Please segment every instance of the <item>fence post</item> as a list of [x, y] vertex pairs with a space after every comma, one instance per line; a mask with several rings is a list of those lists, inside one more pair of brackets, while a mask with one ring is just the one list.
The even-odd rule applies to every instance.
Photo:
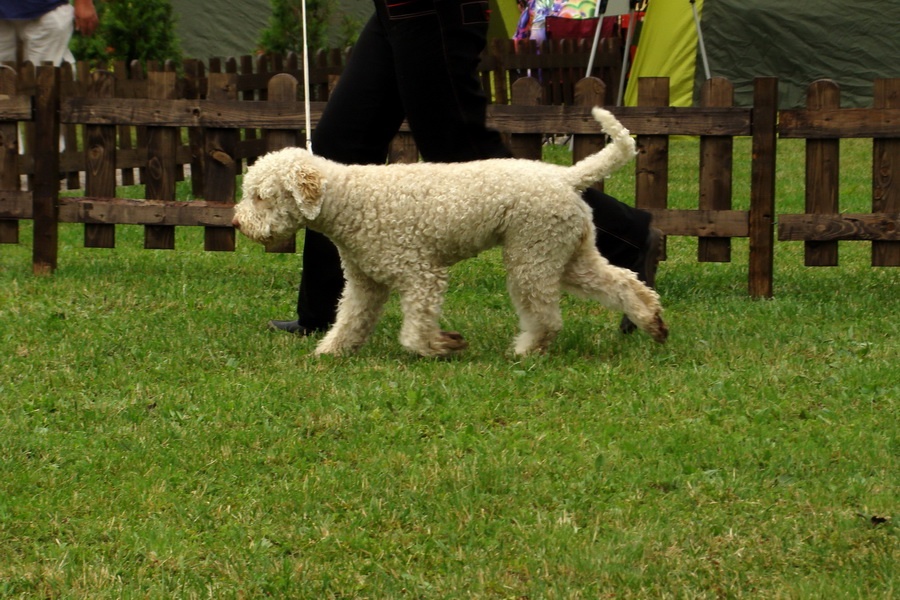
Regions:
[[[86, 174], [85, 191], [87, 196], [112, 198], [116, 196], [116, 167], [117, 153], [115, 125], [86, 125], [84, 129]], [[84, 247], [105, 248], [113, 248], [115, 244], [115, 225], [86, 223], [84, 227]], [[108, 71], [95, 71], [91, 76], [87, 92], [89, 97], [98, 98], [111, 98], [115, 96], [116, 77]]]
[[[839, 214], [839, 159], [840, 139], [807, 139], [806, 144], [806, 161], [805, 210], [807, 214]], [[840, 107], [840, 87], [832, 80], [817, 80], [807, 87], [807, 110], [813, 110]], [[836, 266], [838, 262], [838, 243], [834, 241], [805, 241], [805, 266]]]
[[[511, 89], [511, 101], [512, 105], [529, 106], [537, 106], [541, 104], [542, 92], [541, 84], [537, 79], [530, 77], [526, 77], [515, 80]], [[536, 160], [542, 160], [542, 134], [537, 134], [511, 134], [508, 145], [513, 155], [517, 158]]]
[[[900, 138], [891, 139], [874, 139], [873, 144], [873, 200], [872, 205], [874, 213], [900, 213]], [[876, 79], [874, 89], [874, 108], [900, 108], [900, 79]], [[872, 266], [900, 266], [900, 241], [873, 241], [871, 262]]]
[[[140, 61], [136, 60], [132, 60], [128, 66], [129, 80], [132, 85], [133, 95], [129, 97], [138, 98], [149, 98], [149, 86], [148, 71], [146, 71]], [[149, 146], [148, 131], [147, 126], [137, 126], [132, 128], [133, 130], [136, 143], [134, 148], [140, 151]], [[147, 168], [145, 160], [141, 160], [141, 165], [138, 169], [138, 183], [147, 185]], [[123, 178], [125, 174], [123, 170]]]
[[[588, 107], [603, 106], [607, 87], [603, 81], [595, 77], [586, 77], [576, 83], [574, 89], [574, 105]], [[573, 136], [572, 155], [573, 163], [577, 163], [584, 158], [602, 150], [605, 144], [606, 135], [598, 132], [597, 134], [583, 134]], [[592, 186], [599, 190], [603, 191], [603, 179]]]
[[[310, 62], [310, 78], [311, 82], [310, 101], [316, 100], [325, 101], [330, 97], [331, 92], [339, 79], [340, 75], [329, 75], [325, 77], [323, 82], [316, 84], [312, 82], [313, 69], [320, 69], [327, 72], [331, 59], [335, 57], [325, 50], [319, 50], [312, 58]], [[339, 56], [338, 63], [342, 60]]]
[[[0, 165], [0, 190], [20, 190], [18, 133], [18, 122], [2, 122], [0, 126]], [[0, 94], [11, 97], [17, 95], [17, 74], [12, 68], [0, 67]], [[19, 225], [17, 220], [0, 219], [0, 244], [19, 244]]]
[[[135, 81], [137, 77], [135, 73], [130, 73], [125, 61], [120, 60], [113, 63], [113, 72], [117, 74], [116, 79], [115, 98], [134, 98]], [[134, 147], [134, 140], [137, 136], [136, 129], [128, 125], [118, 125], [117, 129], [118, 133], [118, 148], [126, 153]], [[121, 182], [123, 186], [135, 185], [134, 168], [128, 167], [121, 169], [120, 174]]]
[[[733, 189], [733, 136], [700, 136], [699, 190], [699, 208], [703, 210], [731, 210]], [[725, 78], [715, 77], [706, 81], [701, 90], [701, 107], [731, 107], [734, 103], [734, 85]], [[701, 237], [698, 240], [698, 262], [731, 262], [731, 238]]]
[[623, 42], [617, 37], [611, 37], [602, 39], [601, 44], [600, 61], [595, 63], [594, 70], [602, 68], [601, 74], [609, 81], [611, 85], [607, 85], [606, 105], [615, 105], [620, 93], [619, 86], [621, 81], [622, 63], [621, 57], [628, 49], [623, 48]]
[[[559, 70], [560, 92], [562, 104], [571, 106], [574, 102], [574, 86], [585, 74], [585, 70], [579, 69], [573, 66], [565, 66]], [[567, 57], [573, 56], [577, 54], [577, 41], [572, 39], [562, 39], [559, 48], [561, 54]], [[564, 60], [564, 65], [568, 62]]]
[[[636, 189], [635, 204], [637, 208], [665, 210], [668, 206], [668, 167], [669, 139], [667, 135], [637, 135], [638, 154], [636, 158]], [[647, 107], [668, 107], [670, 96], [668, 77], [645, 77], [638, 80], [638, 106]], [[665, 238], [661, 246], [661, 261], [666, 257]]]
[[[287, 102], [296, 101], [297, 95], [298, 80], [290, 74], [277, 74], [270, 79], [266, 92], [266, 98], [274, 102]], [[301, 146], [297, 130], [270, 130], [266, 133], [268, 151], [273, 151], [288, 147]], [[291, 253], [296, 252], [296, 234], [286, 240], [266, 245], [266, 252], [281, 253]], [[303, 106], [298, 103], [298, 108]]]
[[[202, 127], [189, 127], [188, 132], [188, 140], [191, 153], [190, 172], [191, 189], [193, 197], [204, 197], [205, 182], [204, 171], [205, 162], [204, 151], [205, 135]], [[201, 84], [206, 75], [204, 63], [196, 59], [187, 59], [184, 63], [184, 76], [183, 99], [200, 99], [204, 91], [201, 88]]]
[[[148, 159], [146, 171], [146, 199], [167, 200], [175, 200], [176, 179], [175, 174], [176, 155], [178, 140], [178, 130], [174, 127], [152, 126], [147, 128], [147, 141]], [[169, 71], [153, 71], [148, 73], [148, 98], [158, 100], [176, 100], [176, 73]], [[175, 227], [168, 225], [145, 225], [145, 249], [175, 249]]]
[[751, 200], [749, 223], [749, 294], [753, 297], [771, 297], [773, 293], [775, 185], [776, 150], [776, 130], [778, 103], [778, 79], [774, 77], [763, 77], [754, 79], [754, 95], [752, 113], [752, 131]]
[[[241, 162], [237, 155], [237, 148], [239, 141], [239, 133], [238, 129], [213, 128], [205, 128], [204, 137], [204, 198], [210, 201], [235, 202], [235, 181], [240, 168]], [[207, 100], [237, 100], [237, 73], [214, 73], [208, 74], [208, 83]], [[206, 226], [204, 230], [204, 248], [208, 251], [233, 251], [235, 247], [235, 230], [230, 227], [214, 227]]]
[[[81, 189], [81, 183], [79, 169], [75, 166], [79, 158], [77, 128], [76, 124], [68, 124], [60, 123], [60, 135], [61, 139], [60, 148], [61, 155], [60, 160], [60, 169], [65, 172], [66, 189]], [[74, 71], [75, 65], [64, 63], [59, 67], [60, 75], [59, 86], [61, 98], [77, 97], [83, 95], [83, 87], [80, 83], [76, 83]]]
[[58, 257], [58, 225], [60, 170], [59, 137], [59, 71], [55, 66], [43, 65], [37, 68], [34, 112], [35, 124], [33, 198], [34, 240], [33, 247], [33, 273], [38, 274], [51, 274], [56, 270]]

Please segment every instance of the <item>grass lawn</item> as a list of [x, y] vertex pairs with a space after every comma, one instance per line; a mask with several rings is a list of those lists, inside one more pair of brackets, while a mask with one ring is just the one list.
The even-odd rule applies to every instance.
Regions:
[[[47, 278], [31, 275], [31, 225], [22, 223], [22, 245], [0, 247], [0, 598], [893, 598], [896, 594], [900, 484], [900, 269], [869, 267], [869, 244], [841, 242], [841, 267], [804, 268], [802, 243], [777, 244], [774, 299], [747, 297], [747, 240], [734, 240], [732, 264], [696, 263], [696, 239], [670, 238], [658, 282], [672, 336], [662, 347], [643, 334], [620, 335], [617, 315], [575, 298], [565, 302], [566, 327], [548, 354], [516, 360], [509, 351], [516, 327], [497, 250], [455, 267], [445, 309], [445, 325], [464, 333], [471, 347], [454, 360], [424, 360], [406, 354], [396, 340], [401, 315], [394, 298], [373, 337], [356, 357], [313, 359], [314, 341], [265, 331], [267, 319], [291, 317], [299, 273], [299, 256], [269, 254], [242, 237], [236, 253], [204, 253], [198, 230], [178, 229], [176, 251], [144, 251], [139, 227], [118, 227], [116, 250], [83, 249], [81, 226], [62, 227], [59, 271]], [[871, 210], [870, 144], [847, 143], [842, 198], [849, 212]], [[802, 212], [803, 146], [781, 143], [777, 212]], [[669, 204], [688, 208], [696, 196], [696, 140], [675, 140]], [[736, 157], [735, 205], [745, 208], [749, 178], [744, 161]], [[633, 179], [625, 173], [608, 181], [608, 190], [627, 199]]]

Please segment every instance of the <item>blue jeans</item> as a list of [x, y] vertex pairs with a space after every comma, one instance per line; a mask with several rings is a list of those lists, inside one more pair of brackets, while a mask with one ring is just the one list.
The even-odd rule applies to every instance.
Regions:
[[[381, 164], [386, 161], [390, 142], [406, 119], [423, 160], [433, 162], [455, 162], [511, 156], [497, 132], [486, 128], [487, 100], [476, 71], [486, 44], [489, 14], [487, 0], [375, 0], [375, 13], [364, 27], [311, 139], [313, 153], [344, 164]], [[337, 303], [344, 285], [337, 249], [324, 235], [307, 229], [303, 252], [303, 268], [297, 306], [299, 324], [310, 330], [326, 329], [334, 321]], [[595, 211], [595, 221], [604, 221], [604, 229], [615, 228], [606, 235], [598, 228], [598, 246], [612, 263], [630, 267], [647, 236], [650, 216], [592, 189], [585, 198]]]

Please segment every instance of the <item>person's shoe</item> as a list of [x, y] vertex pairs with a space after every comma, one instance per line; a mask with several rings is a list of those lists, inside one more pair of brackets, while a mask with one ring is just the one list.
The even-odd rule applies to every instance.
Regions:
[[[659, 229], [651, 227], [644, 246], [641, 251], [632, 269], [637, 274], [638, 278], [648, 286], [655, 289], [655, 280], [658, 266], [663, 235]], [[623, 316], [620, 325], [620, 331], [624, 334], [632, 333], [638, 328], [627, 316]]]
[[273, 331], [282, 331], [300, 336], [307, 336], [313, 334], [318, 333], [318, 330], [309, 329], [299, 324], [298, 320], [287, 321], [277, 320], [272, 320], [268, 322], [268, 328]]

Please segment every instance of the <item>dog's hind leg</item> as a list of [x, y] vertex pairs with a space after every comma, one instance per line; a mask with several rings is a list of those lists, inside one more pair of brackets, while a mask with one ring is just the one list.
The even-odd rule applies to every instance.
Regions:
[[400, 333], [400, 343], [410, 351], [426, 357], [439, 357], [448, 356], [465, 349], [468, 345], [459, 333], [440, 330], [439, 322], [444, 295], [447, 289], [448, 274], [446, 268], [432, 271], [417, 272], [413, 278], [400, 284], [399, 288], [403, 321]]
[[562, 319], [560, 305], [560, 273], [563, 265], [552, 264], [552, 254], [537, 247], [527, 250], [517, 249], [514, 244], [508, 244], [504, 249], [504, 260], [507, 271], [507, 289], [514, 307], [519, 317], [520, 331], [514, 343], [514, 352], [518, 355], [544, 352], [556, 337], [562, 328]]
[[544, 288], [536, 289], [513, 278], [509, 278], [507, 287], [512, 301], [519, 317], [520, 331], [514, 343], [514, 352], [518, 355], [544, 352], [557, 336], [562, 327], [562, 318], [559, 304], [560, 296], [557, 289], [555, 293]]
[[578, 249], [565, 269], [563, 279], [563, 289], [577, 295], [598, 301], [611, 310], [624, 312], [637, 326], [652, 336], [655, 341], [664, 343], [668, 335], [668, 329], [661, 316], [662, 310], [657, 293], [640, 281], [632, 271], [611, 265], [595, 248], [591, 240], [586, 240]]
[[335, 322], [314, 350], [317, 355], [328, 354], [338, 355], [352, 353], [360, 347], [374, 330], [389, 295], [389, 288], [385, 285], [376, 282], [360, 271], [345, 264], [345, 275], [347, 280], [343, 294], [339, 303]]

